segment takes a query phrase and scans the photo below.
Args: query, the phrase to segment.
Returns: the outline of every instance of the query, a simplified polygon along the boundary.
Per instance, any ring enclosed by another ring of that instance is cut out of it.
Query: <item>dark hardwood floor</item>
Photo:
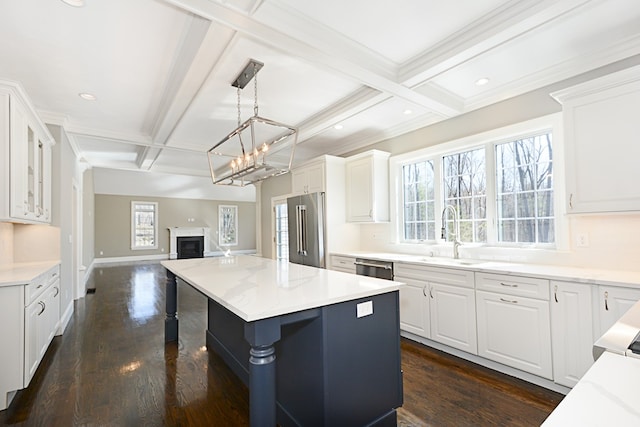
[[[164,345],[164,269],[158,264],[96,267],[89,284],[97,290],[76,303],[74,315],[63,336],[55,338],[29,387],[19,392],[8,409],[0,412],[0,425],[28,426],[248,426],[248,390],[216,354],[205,348],[206,298],[188,286],[179,286],[180,340],[178,345]],[[402,346],[402,362],[404,374],[404,409],[422,422],[416,425],[441,426],[538,426],[560,401],[562,395],[492,371],[471,363],[403,339]]]

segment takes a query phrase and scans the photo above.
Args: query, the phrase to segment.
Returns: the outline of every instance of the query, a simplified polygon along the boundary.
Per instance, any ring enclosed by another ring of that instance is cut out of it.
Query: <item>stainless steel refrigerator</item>
[[[289,261],[294,263],[318,267],[325,268],[325,232],[324,228],[325,224],[325,193],[320,192],[295,196],[287,199],[288,224],[289,240]]]

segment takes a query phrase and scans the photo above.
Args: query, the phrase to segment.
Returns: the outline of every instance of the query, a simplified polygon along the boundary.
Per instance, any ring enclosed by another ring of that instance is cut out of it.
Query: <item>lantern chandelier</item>
[[[267,178],[284,174],[290,171],[298,135],[298,129],[260,116],[258,112],[258,87],[257,74],[264,64],[251,59],[243,70],[231,85],[237,88],[237,128],[227,135],[207,152],[212,179],[214,184],[221,184],[242,186],[263,180]],[[254,81],[254,115],[241,124],[240,98],[242,89],[253,79]]]

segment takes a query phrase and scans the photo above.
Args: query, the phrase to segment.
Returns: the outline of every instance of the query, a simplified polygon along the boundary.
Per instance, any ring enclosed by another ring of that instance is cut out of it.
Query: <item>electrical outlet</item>
[[[587,233],[581,233],[577,235],[576,244],[577,247],[587,247],[589,246],[589,242],[588,235]]]

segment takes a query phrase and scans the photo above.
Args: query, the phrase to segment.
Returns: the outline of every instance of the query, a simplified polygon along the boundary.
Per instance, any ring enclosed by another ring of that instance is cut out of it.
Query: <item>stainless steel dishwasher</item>
[[[389,280],[393,280],[393,262],[387,261],[383,261],[360,258],[356,258],[355,264],[356,266],[356,274],[361,275]]]

